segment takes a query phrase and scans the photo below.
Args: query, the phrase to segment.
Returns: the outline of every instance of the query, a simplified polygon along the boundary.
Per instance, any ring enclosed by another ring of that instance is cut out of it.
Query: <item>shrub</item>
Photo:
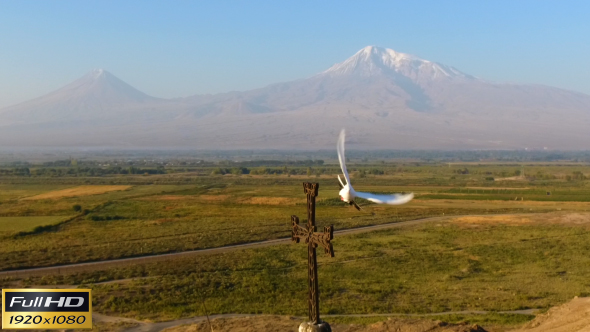
[[[89,219],[93,221],[104,221],[119,220],[124,219],[124,217],[116,215],[114,216],[97,216],[94,215],[89,217]]]

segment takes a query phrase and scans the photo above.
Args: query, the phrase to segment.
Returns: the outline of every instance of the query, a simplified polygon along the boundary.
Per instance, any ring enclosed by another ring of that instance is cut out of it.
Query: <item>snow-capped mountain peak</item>
[[[103,69],[101,68],[97,68],[99,69],[93,69],[90,73],[90,74],[93,78],[98,79],[98,78],[106,76],[107,72]]]
[[[375,46],[368,46],[356,52],[355,56],[358,55],[368,61],[370,58],[377,59],[381,59],[384,63],[388,63],[392,65],[398,64],[403,61],[427,61],[413,55],[397,52],[393,49],[383,48]]]
[[[334,65],[319,75],[339,76],[343,75],[374,76],[384,74],[388,74],[398,73],[415,79],[420,78],[438,79],[461,78],[472,79],[473,77],[463,73],[452,67],[422,59],[413,55],[395,51],[396,50],[374,46],[367,46],[360,50],[355,54],[343,62]]]

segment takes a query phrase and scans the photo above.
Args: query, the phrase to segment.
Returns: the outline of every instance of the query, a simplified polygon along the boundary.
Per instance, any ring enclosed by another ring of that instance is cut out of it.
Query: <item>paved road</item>
[[[233,250],[242,249],[257,248],[281,244],[285,244],[290,242],[290,238],[281,238],[278,239],[255,242],[204,249],[164,254],[100,261],[65,265],[27,269],[4,271],[0,272],[0,277],[27,277],[37,275],[45,275],[87,271],[102,269],[108,267],[126,265],[134,263],[144,263],[160,261],[187,256],[193,256],[206,255],[225,252]],[[445,220],[451,218],[450,216],[432,217],[407,221],[382,224],[335,231],[335,237],[345,235],[368,232],[379,230],[415,225],[425,223]]]

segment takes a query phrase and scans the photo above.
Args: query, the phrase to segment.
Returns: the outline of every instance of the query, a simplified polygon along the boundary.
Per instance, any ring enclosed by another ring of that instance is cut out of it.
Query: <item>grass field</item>
[[[50,226],[58,224],[66,220],[71,218],[73,216],[34,216],[30,217],[0,217],[0,236],[4,236],[11,235],[21,232],[32,232],[35,228],[43,226]]]
[[[15,238],[0,233],[0,270],[98,260],[207,248],[290,236],[289,219],[292,214],[305,216],[305,198],[301,185],[304,180],[320,182],[320,195],[318,199],[318,222],[319,226],[331,224],[340,229],[444,215],[488,215],[492,214],[587,210],[590,191],[587,181],[567,181],[562,175],[585,170],[581,165],[553,165],[529,166],[530,174],[539,174],[539,178],[527,178],[517,181],[495,183],[485,179],[490,175],[512,174],[518,168],[513,165],[468,165],[470,174],[457,174],[458,165],[355,166],[351,167],[356,190],[386,193],[406,191],[416,193],[416,199],[409,204],[397,207],[384,207],[361,200],[364,211],[358,212],[339,201],[337,181],[332,174],[311,175],[201,175],[197,172],[167,174],[90,177],[5,177],[0,179],[0,217],[54,217],[74,214],[73,205],[80,205],[83,214],[71,221],[45,232]],[[385,175],[360,174],[376,167],[383,167]],[[326,166],[325,172],[337,172],[337,168]]]
[[[333,241],[336,255],[333,259],[319,254],[319,271],[323,314],[406,313],[425,313],[470,310],[500,311],[533,308],[546,308],[563,303],[576,296],[590,296],[590,284],[587,280],[590,273],[590,214],[580,214],[578,223],[555,223],[550,220],[562,220],[564,215],[552,214],[548,221],[542,214],[531,216],[529,223],[523,224],[516,215],[503,224],[480,222],[466,222],[461,218],[449,222],[338,237]],[[211,313],[257,313],[305,316],[306,307],[307,273],[306,246],[293,244],[257,249],[243,250],[196,258],[175,259],[171,261],[62,276],[33,278],[26,281],[28,285],[49,284],[88,284],[104,282],[93,286],[97,312],[145,319],[164,320],[203,314],[200,296],[204,298]]]
[[[52,203],[45,201],[18,202],[0,205],[0,214],[3,210],[7,215],[18,215],[20,210],[27,214],[59,214],[72,213],[72,205],[77,204],[89,210],[88,214],[64,225],[56,231],[16,238],[5,238],[0,244],[1,270],[27,266],[40,266],[189,250],[286,237],[290,235],[290,214],[305,216],[305,201],[296,193],[300,191],[300,185],[290,186],[278,186],[262,190],[251,186],[204,189],[199,186],[175,186],[176,192],[160,194],[138,194],[140,186],[124,192],[127,196],[112,197],[117,193],[111,193],[108,201],[98,201],[98,196],[82,198],[65,198]],[[332,224],[340,229],[444,215],[487,214],[497,213],[555,211],[556,207],[540,202],[510,202],[503,204],[498,201],[463,201],[459,204],[454,200],[417,200],[405,206],[391,208],[365,203],[364,211],[358,212],[338,200],[328,198],[318,203],[318,225]],[[335,190],[320,191],[320,198],[338,196]],[[289,193],[295,197],[284,196],[287,189],[291,189]],[[77,255],[70,255],[74,247]],[[572,203],[572,209],[580,208]]]
[[[590,181],[579,175],[590,170],[585,164],[527,164],[527,178],[513,176],[522,166],[513,164],[420,164],[372,165],[350,164],[356,190],[380,193],[415,192],[416,199],[403,206],[383,206],[360,200],[361,213],[339,201],[335,166],[314,169],[311,175],[211,175],[212,168],[173,174],[52,177],[0,177],[0,270],[6,270],[175,252],[285,237],[290,235],[290,215],[297,214],[304,222],[306,207],[301,181],[320,182],[317,212],[318,229],[332,223],[336,230],[438,216],[456,216],[452,221],[338,237],[334,240],[335,258],[319,257],[322,314],[405,313],[426,313],[469,310],[503,311],[530,308],[546,308],[566,302],[574,296],[590,296],[590,257]],[[305,316],[307,278],[305,245],[300,244],[261,248],[58,276],[35,277],[24,280],[0,279],[0,287],[49,284],[90,286],[94,289],[95,309],[100,313],[158,321],[204,314],[201,302],[204,298],[211,313],[257,313]],[[494,314],[482,316],[445,316],[445,320],[515,325],[532,317]],[[509,181],[494,181],[489,177],[514,178]],[[380,166],[384,174],[371,174]],[[378,318],[356,319],[370,323]],[[345,323],[353,318],[334,318]]]

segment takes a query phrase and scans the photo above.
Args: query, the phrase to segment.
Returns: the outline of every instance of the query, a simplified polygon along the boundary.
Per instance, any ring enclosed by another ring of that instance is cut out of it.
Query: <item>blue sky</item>
[[[147,94],[165,98],[257,88],[272,83],[308,77],[346,59],[364,46],[375,45],[389,48],[453,66],[467,73],[494,81],[503,82],[545,84],[590,94],[590,1],[458,1],[109,1],[54,1],[0,0],[0,107],[34,98],[63,86],[95,68],[104,68]]]

